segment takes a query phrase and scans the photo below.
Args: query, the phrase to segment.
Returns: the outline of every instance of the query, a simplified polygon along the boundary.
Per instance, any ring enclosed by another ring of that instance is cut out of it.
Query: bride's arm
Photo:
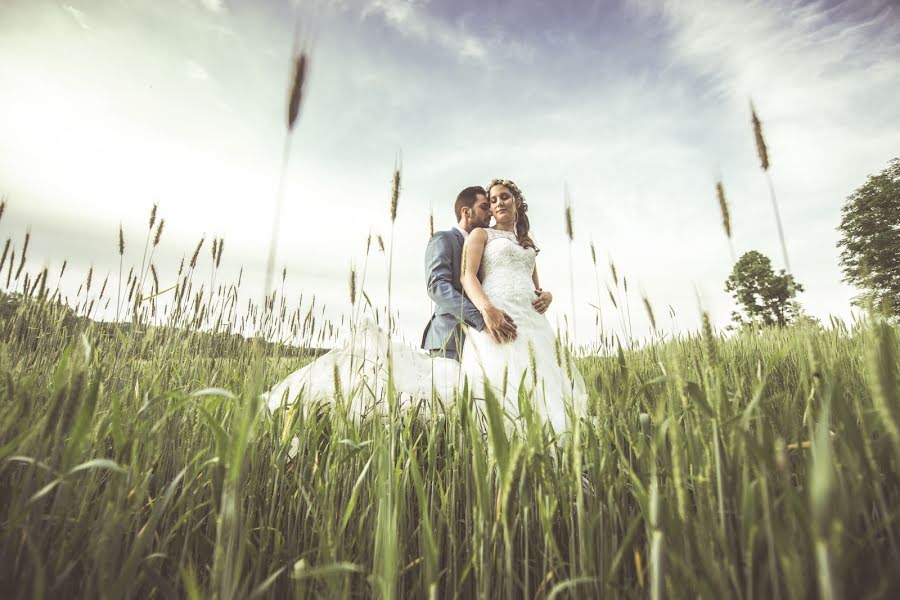
[[[532,304],[538,313],[542,314],[546,311],[553,299],[552,295],[550,292],[542,290],[540,284],[536,265],[532,277],[535,288],[535,293],[537,296],[532,302]]]
[[[463,272],[461,278],[461,282],[468,297],[481,312],[484,317],[487,332],[498,342],[515,340],[515,325],[511,317],[503,311],[494,306],[484,291],[477,276],[487,241],[487,232],[481,228],[476,228],[467,237],[463,250]]]
[[[486,231],[481,228],[475,228],[468,236],[464,244],[462,255],[463,259],[461,283],[467,296],[478,309],[483,312],[485,307],[491,304],[485,293],[477,276],[480,266],[487,239]]]

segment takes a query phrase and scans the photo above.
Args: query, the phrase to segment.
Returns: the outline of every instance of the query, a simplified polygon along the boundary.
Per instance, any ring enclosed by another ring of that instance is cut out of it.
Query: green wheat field
[[[877,319],[720,334],[704,318],[702,331],[638,347],[611,346],[576,359],[590,390],[590,416],[579,421],[571,435],[555,437],[527,416],[513,435],[494,404],[482,415],[464,395],[426,420],[415,410],[397,413],[395,401],[359,424],[337,409],[267,412],[260,393],[326,347],[341,325],[321,321],[315,304],[292,308],[278,290],[262,304],[237,305],[239,285],[214,282],[223,242],[215,241],[211,280],[195,271],[200,244],[180,271],[175,290],[162,290],[151,262],[102,282],[89,278],[66,306],[47,271],[29,272],[8,242],[0,270],[5,287],[0,308],[0,583],[5,597],[158,598],[477,598],[660,597],[789,599],[854,597],[891,598],[900,595],[900,398],[897,327]],[[106,324],[88,318],[104,302],[118,308],[124,322]],[[363,312],[353,289],[356,314],[343,325],[350,328]],[[267,341],[287,338],[304,340],[291,346]],[[152,221],[145,247],[155,247],[154,235]],[[295,437],[296,457],[287,455]]]

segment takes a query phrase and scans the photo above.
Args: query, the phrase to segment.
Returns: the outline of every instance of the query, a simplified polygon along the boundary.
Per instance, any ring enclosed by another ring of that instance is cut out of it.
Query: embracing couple
[[[457,360],[477,397],[485,385],[491,385],[497,398],[504,398],[508,412],[517,414],[519,385],[527,385],[532,392],[535,410],[551,422],[558,432],[565,426],[567,402],[579,409],[585,402],[584,383],[571,359],[560,345],[545,314],[553,295],[541,289],[536,264],[537,248],[531,238],[527,204],[521,190],[510,180],[494,179],[486,188],[470,187],[459,193],[455,204],[456,226],[449,230],[436,233],[428,244],[425,261],[428,294],[437,307],[423,335],[422,347],[433,355]]]
[[[567,413],[583,414],[587,397],[583,379],[564,345],[558,339],[544,314],[552,301],[552,295],[541,288],[536,267],[537,248],[531,238],[527,204],[520,189],[510,180],[492,180],[487,188],[469,187],[459,193],[454,207],[457,224],[452,229],[436,233],[427,246],[425,260],[428,294],[437,306],[424,332],[421,346],[427,353],[394,340],[369,320],[355,328],[348,345],[334,349],[286,378],[266,394],[269,407],[274,410],[283,404],[292,404],[303,394],[305,404],[344,401],[350,415],[363,416],[381,404],[389,368],[402,407],[436,400],[451,402],[466,381],[476,400],[485,400],[488,386],[511,418],[519,416],[520,389],[530,399],[534,413],[560,433],[567,428]]]

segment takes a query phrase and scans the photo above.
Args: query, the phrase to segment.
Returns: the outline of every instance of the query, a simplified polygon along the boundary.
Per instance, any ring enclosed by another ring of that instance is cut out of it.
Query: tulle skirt
[[[460,383],[460,367],[457,361],[440,357],[431,357],[424,351],[390,339],[386,332],[373,322],[367,320],[362,322],[345,346],[333,349],[279,382],[264,397],[272,412],[282,405],[292,405],[301,398],[305,408],[341,402],[350,417],[359,418],[372,413],[387,412],[388,366],[390,360],[393,365],[393,385],[402,410],[416,405],[429,414],[436,403],[443,404],[452,401]]]

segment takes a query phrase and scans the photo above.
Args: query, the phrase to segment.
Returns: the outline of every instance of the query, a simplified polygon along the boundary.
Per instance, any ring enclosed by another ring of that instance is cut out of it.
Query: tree
[[[837,245],[842,249],[840,262],[844,275],[844,281],[864,291],[852,301],[858,306],[865,306],[871,302],[875,307],[884,308],[887,314],[900,319],[900,158],[895,158],[886,169],[875,175],[870,175],[866,183],[849,195],[842,211],[842,218],[838,229],[842,236]]]
[[[803,287],[795,281],[792,275],[782,270],[777,274],[773,271],[770,259],[757,251],[749,251],[742,255],[735,264],[732,272],[725,284],[725,290],[731,293],[746,315],[746,320],[737,312],[732,313],[733,320],[739,325],[756,324],[785,326],[800,316],[800,308],[794,299],[797,292],[803,292]]]

